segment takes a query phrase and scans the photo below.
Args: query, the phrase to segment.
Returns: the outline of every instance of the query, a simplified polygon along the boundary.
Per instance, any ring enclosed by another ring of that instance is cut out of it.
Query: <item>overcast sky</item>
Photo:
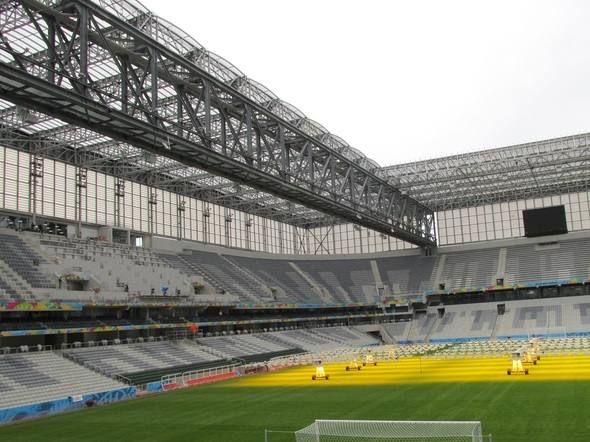
[[[141,0],[146,7],[180,27],[208,49],[226,58],[249,77],[256,80],[382,165],[387,165],[585,132],[590,132],[590,31],[590,1],[442,1],[300,0],[289,2],[274,0],[225,0],[221,1],[183,0]]]

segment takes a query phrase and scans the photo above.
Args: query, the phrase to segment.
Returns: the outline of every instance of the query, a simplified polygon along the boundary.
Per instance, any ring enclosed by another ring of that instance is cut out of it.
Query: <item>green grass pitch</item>
[[[126,402],[14,424],[0,428],[0,440],[9,442],[162,441],[223,441],[262,442],[265,428],[291,430],[302,428],[317,418],[351,419],[424,420],[482,420],[485,433],[492,432],[496,442],[590,441],[590,381],[484,382],[357,386],[241,387],[238,380],[178,391]],[[276,441],[289,439],[276,437]]]

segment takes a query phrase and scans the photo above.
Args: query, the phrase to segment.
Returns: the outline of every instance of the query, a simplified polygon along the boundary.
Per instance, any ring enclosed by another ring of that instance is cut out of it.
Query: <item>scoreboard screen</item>
[[[568,232],[567,228],[565,212],[565,207],[562,205],[537,209],[523,210],[523,219],[525,234],[526,237],[532,237],[548,235],[562,234]]]

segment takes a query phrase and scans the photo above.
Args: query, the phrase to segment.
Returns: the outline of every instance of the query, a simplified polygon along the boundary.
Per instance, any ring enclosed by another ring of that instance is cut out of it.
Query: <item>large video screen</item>
[[[526,237],[532,237],[548,235],[562,234],[568,232],[567,228],[565,212],[565,207],[562,205],[536,209],[523,210],[523,218],[525,234]]]

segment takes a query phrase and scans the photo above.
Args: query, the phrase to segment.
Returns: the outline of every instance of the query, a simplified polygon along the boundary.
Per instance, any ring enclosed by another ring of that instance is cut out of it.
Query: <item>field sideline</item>
[[[264,429],[293,430],[306,426],[317,418],[349,419],[482,420],[484,433],[492,433],[496,442],[590,441],[590,422],[586,405],[590,396],[590,356],[572,356],[568,357],[544,357],[528,376],[506,376],[506,369],[509,365],[507,358],[440,360],[414,358],[380,364],[376,367],[366,367],[360,372],[346,372],[343,364],[325,365],[331,377],[329,381],[311,381],[312,367],[301,367],[267,375],[247,377],[212,385],[183,390],[127,402],[5,426],[0,429],[1,440],[13,442],[56,441],[237,441],[263,441]],[[290,440],[277,435],[270,440],[278,442]]]

